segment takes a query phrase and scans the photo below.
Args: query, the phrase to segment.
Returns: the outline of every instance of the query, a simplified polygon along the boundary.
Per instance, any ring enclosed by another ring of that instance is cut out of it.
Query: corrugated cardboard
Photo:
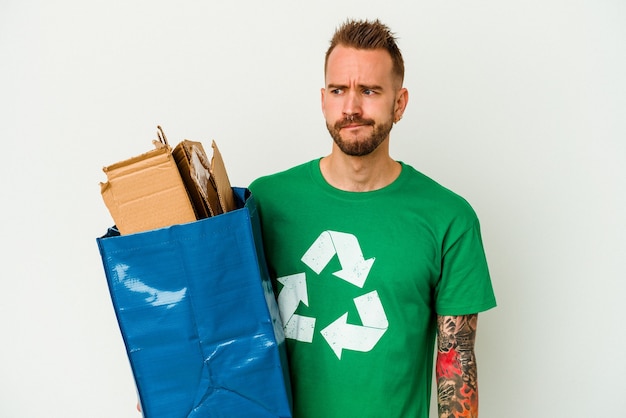
[[[129,234],[197,220],[196,216],[169,145],[157,141],[153,141],[156,147],[154,150],[103,168],[107,176],[108,181],[101,184],[101,192],[103,199],[121,234]]]
[[[213,155],[210,163],[201,143],[188,140],[184,140],[176,146],[173,152],[178,167],[199,219],[217,215],[236,209],[236,205],[230,182],[227,174],[223,160],[215,141],[212,141]]]
[[[223,212],[227,212],[236,209],[236,205],[234,196],[224,163],[221,155],[214,140],[212,141],[213,155],[211,166],[211,175],[214,182],[214,186],[217,191],[220,204]]]
[[[211,178],[210,165],[204,149],[201,143],[188,140],[184,140],[174,148],[173,153],[175,160],[187,189],[198,219],[202,219],[222,213],[216,189],[212,184],[213,179]]]
[[[101,193],[120,233],[124,235],[202,219],[237,209],[234,196],[221,154],[212,140],[213,156],[210,163],[201,142],[185,140],[180,143],[172,150],[161,128],[158,128],[159,141],[153,141],[155,149],[143,154],[103,168],[109,181],[101,184]]]

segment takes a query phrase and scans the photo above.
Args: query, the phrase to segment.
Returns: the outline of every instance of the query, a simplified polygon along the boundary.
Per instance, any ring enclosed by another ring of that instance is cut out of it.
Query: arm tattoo
[[[476,360],[474,350],[477,322],[477,314],[460,316],[438,316],[438,347],[436,367],[436,373],[438,394],[439,418],[478,418],[478,393]]]

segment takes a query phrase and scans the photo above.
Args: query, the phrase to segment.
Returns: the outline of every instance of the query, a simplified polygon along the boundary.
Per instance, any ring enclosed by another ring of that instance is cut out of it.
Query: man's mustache
[[[367,119],[352,115],[350,118],[345,118],[337,122],[336,121],[335,128],[337,129],[341,129],[347,126],[354,125],[374,125],[375,121],[371,119]]]

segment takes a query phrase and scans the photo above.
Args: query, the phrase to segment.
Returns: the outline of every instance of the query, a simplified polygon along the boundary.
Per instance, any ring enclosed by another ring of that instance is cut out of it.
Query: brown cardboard
[[[160,127],[158,128],[159,141],[153,141],[156,149],[140,155],[103,168],[108,181],[101,184],[101,193],[120,233],[124,235],[202,219],[236,209],[236,203],[221,154],[218,149],[216,143],[212,140],[213,156],[210,162],[201,143],[185,139],[172,150]]]
[[[197,219],[169,145],[153,140],[156,148],[148,152],[103,168],[107,176],[108,181],[101,184],[101,193],[106,206],[109,210],[117,227],[121,234],[128,234],[196,220]]]
[[[198,219],[202,219],[219,214],[219,203],[217,192],[211,182],[210,164],[207,157],[204,149],[201,143],[188,140],[184,140],[174,148],[173,153],[175,160],[182,178],[185,185]]]
[[[236,205],[233,192],[221,154],[218,149],[215,141],[212,141],[213,155],[211,163],[211,175],[214,182],[214,186],[217,191],[222,211],[227,212],[236,209]]]

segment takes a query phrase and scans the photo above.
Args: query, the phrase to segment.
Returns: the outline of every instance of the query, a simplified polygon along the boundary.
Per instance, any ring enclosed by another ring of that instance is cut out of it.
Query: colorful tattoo
[[[461,316],[438,316],[438,348],[436,368],[436,373],[438,393],[439,418],[478,418],[478,403],[477,370],[474,349],[477,321],[477,314]]]

